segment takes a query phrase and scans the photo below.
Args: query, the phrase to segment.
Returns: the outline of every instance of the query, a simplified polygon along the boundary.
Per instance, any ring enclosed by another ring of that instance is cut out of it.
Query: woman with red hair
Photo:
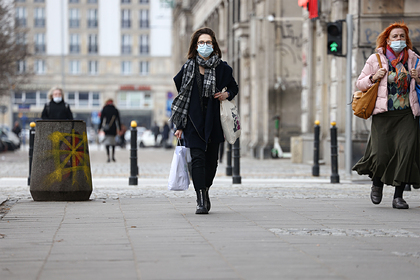
[[[369,175],[372,179],[371,200],[374,204],[380,204],[382,197],[384,184],[395,186],[395,191],[392,206],[398,209],[409,209],[408,203],[403,199],[405,184],[420,184],[420,131],[418,117],[420,113],[420,107],[415,87],[420,84],[420,63],[415,67],[418,56],[412,50],[413,46],[409,37],[409,30],[405,23],[394,23],[389,26],[377,37],[376,50],[380,57],[382,67],[380,69],[376,54],[372,54],[368,59],[356,83],[357,89],[365,91],[379,81],[378,93],[372,117],[371,133],[364,156],[359,161],[353,168],[359,174]]]

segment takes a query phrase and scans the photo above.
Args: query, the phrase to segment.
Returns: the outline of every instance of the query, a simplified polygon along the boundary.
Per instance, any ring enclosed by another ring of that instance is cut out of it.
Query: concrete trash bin
[[[88,200],[92,192],[92,180],[87,136],[86,131],[86,125],[84,121],[58,120],[41,120],[36,122],[36,130],[33,154],[32,168],[30,184],[30,191],[32,196],[35,201],[79,201]]]

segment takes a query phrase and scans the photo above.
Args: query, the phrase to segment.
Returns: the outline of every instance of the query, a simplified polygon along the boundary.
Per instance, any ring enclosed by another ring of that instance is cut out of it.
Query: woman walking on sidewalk
[[[377,52],[380,57],[383,67],[379,68],[376,54],[372,54],[368,59],[356,84],[359,90],[365,91],[381,79],[378,90],[378,94],[372,116],[371,133],[364,156],[352,169],[361,174],[367,174],[372,178],[371,199],[374,204],[381,203],[384,184],[395,186],[394,198],[392,204],[393,208],[408,210],[409,206],[403,198],[404,189],[406,184],[420,184],[420,133],[418,117],[420,113],[420,109],[415,87],[420,84],[420,62],[415,69],[416,62],[419,57],[413,52],[408,27],[403,23],[394,23],[385,29],[377,38]]]
[[[197,205],[196,214],[207,214],[211,206],[208,192],[216,173],[217,167],[219,144],[225,140],[220,119],[220,101],[227,99],[231,100],[238,94],[238,86],[232,74],[232,68],[225,62],[221,60],[222,54],[217,42],[215,34],[210,28],[200,28],[192,35],[188,53],[188,59],[180,71],[174,78],[178,93],[172,104],[172,115],[171,120],[176,127],[175,136],[180,140],[183,134],[185,141],[185,146],[190,148],[192,163],[192,179],[197,196]],[[225,87],[227,91],[221,92]]]
[[[121,125],[120,121],[119,112],[113,103],[113,99],[108,99],[105,104],[101,112],[101,117],[99,126],[98,130],[103,130],[105,134],[104,144],[105,144],[107,155],[107,162],[111,162],[110,153],[110,147],[112,147],[112,161],[116,162],[115,157],[115,150],[116,142],[115,138],[117,134],[117,132],[121,129]]]

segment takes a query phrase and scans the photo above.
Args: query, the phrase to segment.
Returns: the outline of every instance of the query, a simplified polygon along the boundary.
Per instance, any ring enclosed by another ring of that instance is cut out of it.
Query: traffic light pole
[[[352,42],[353,34],[352,15],[348,13],[346,17],[347,33],[347,49],[346,82],[346,97],[347,102],[346,111],[346,120],[345,151],[345,169],[347,174],[351,177],[352,171],[351,172],[352,165],[352,120],[353,116],[351,104],[352,100]]]

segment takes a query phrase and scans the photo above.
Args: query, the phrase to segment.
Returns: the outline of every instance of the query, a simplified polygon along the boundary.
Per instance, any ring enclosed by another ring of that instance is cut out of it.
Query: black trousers
[[[193,183],[196,191],[208,188],[213,184],[213,180],[216,174],[218,163],[218,159],[219,143],[213,143],[209,142],[207,146],[206,152],[198,148],[192,148],[190,149],[192,164],[191,172]]]

